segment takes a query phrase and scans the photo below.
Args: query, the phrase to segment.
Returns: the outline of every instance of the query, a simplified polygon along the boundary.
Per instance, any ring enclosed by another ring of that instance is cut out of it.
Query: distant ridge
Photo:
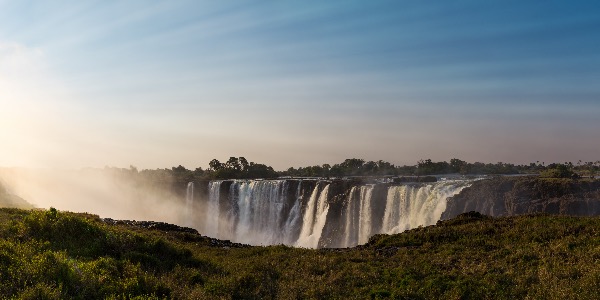
[[[11,194],[6,190],[2,184],[0,184],[0,207],[2,207],[28,209],[34,208],[34,206],[23,199],[22,198],[15,195]]]

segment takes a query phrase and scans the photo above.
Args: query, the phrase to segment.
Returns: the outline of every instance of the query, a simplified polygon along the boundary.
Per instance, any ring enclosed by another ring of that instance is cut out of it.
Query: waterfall
[[[451,196],[458,194],[461,190],[470,185],[470,181],[444,181],[438,183],[421,186],[412,186],[408,185],[398,186],[393,186],[388,189],[385,212],[383,220],[382,233],[390,234],[399,233],[406,230],[420,226],[431,225],[438,221],[446,207],[446,199]]]
[[[357,187],[353,186],[350,191],[348,195],[347,199],[345,203],[346,208],[343,213],[345,222],[344,223],[345,232],[343,241],[341,246],[346,247],[357,244],[357,218],[355,215],[355,208],[356,204],[355,195]]]
[[[357,184],[345,180],[329,181],[310,179],[287,179],[285,180],[230,180],[209,182],[208,199],[204,206],[204,212],[196,215],[205,216],[200,233],[213,237],[247,244],[260,245],[284,244],[294,246],[311,248],[324,247],[351,247],[366,243],[372,235],[381,233],[392,234],[417,227],[434,224],[441,216],[446,207],[446,199],[458,193],[473,182],[468,180],[446,181],[431,183],[412,183],[397,185],[387,183],[369,184]],[[188,185],[188,195],[193,194],[193,186]],[[186,215],[192,205],[186,203]]]
[[[319,194],[318,185],[314,189],[309,201],[307,209],[304,216],[302,228],[300,235],[295,246],[311,248],[316,248],[321,237],[322,231],[325,224],[329,207],[327,200],[328,192],[330,185],[328,184]]]
[[[287,190],[288,182],[283,180],[266,180],[264,181],[236,181],[231,185],[230,192],[230,196],[239,210],[238,216],[234,216],[237,220],[237,225],[234,231],[235,240],[240,242],[252,244],[262,244],[266,245],[280,243],[284,243],[284,236],[281,224],[285,224],[284,216],[287,215],[286,210]]]
[[[299,221],[301,219],[302,185],[302,180],[300,180],[296,191],[294,204],[290,211],[284,227],[284,240],[285,238],[284,244],[293,245],[297,238],[297,235],[294,234],[294,230],[298,227]]]
[[[319,194],[318,185],[316,185],[312,192],[308,202],[307,207],[304,213],[301,230],[299,240],[296,244],[301,244],[300,240],[305,239],[312,234],[312,231],[314,224],[316,206],[317,199]]]
[[[217,236],[218,234],[220,220],[219,215],[220,189],[222,181],[213,181],[209,183],[209,199],[206,210],[205,223],[205,234],[209,236]]]
[[[371,235],[372,229],[372,221],[371,223],[372,215],[372,211],[371,202],[373,190],[373,186],[372,185],[368,186],[361,186],[360,191],[361,194],[359,199],[360,203],[359,219],[358,228],[358,243],[362,244],[367,242]]]
[[[187,185],[186,192],[186,202],[184,218],[185,218],[185,226],[189,226],[191,227],[193,222],[192,215],[192,208],[194,200],[194,183],[190,181]]]

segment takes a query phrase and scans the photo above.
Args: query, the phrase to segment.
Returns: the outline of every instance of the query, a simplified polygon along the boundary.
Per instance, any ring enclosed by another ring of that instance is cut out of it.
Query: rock
[[[110,218],[104,218],[103,221],[108,224],[113,225],[124,225],[154,230],[165,231],[184,232],[186,233],[199,234],[198,231],[192,228],[178,226],[176,225],[163,222],[147,221],[123,220],[114,220]]]
[[[394,184],[395,183],[404,183],[413,182],[426,183],[437,182],[437,178],[434,176],[401,176],[403,177],[398,177],[393,179]]]
[[[200,235],[196,229],[185,227],[163,222],[147,221],[123,220],[116,220],[109,218],[103,218],[102,221],[110,225],[122,225],[129,226],[151,230],[157,230],[165,232],[175,232],[191,234],[190,238],[203,241],[213,247],[219,247],[225,249],[250,247],[249,245],[238,243],[234,243],[228,240],[221,240]]]
[[[519,177],[499,177],[477,181],[453,197],[448,198],[447,206],[441,218],[447,220],[465,212],[474,211],[494,217],[536,213],[542,213],[560,215],[587,216],[600,215],[600,181],[588,181],[568,179],[546,179],[529,176]]]

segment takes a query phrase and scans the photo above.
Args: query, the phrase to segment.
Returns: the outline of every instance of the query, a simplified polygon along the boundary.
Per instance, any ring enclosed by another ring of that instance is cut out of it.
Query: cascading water
[[[245,243],[256,244],[269,244],[282,243],[283,234],[280,230],[283,216],[287,193],[287,181],[236,181],[232,185],[230,190],[237,202],[237,206],[239,210],[237,226],[234,233],[235,240]]]
[[[445,181],[428,184],[416,184],[392,185],[388,183],[374,184],[353,184],[347,181],[299,180],[247,180],[213,181],[209,183],[209,196],[205,208],[205,222],[201,232],[212,237],[255,245],[283,244],[307,248],[328,247],[350,247],[366,243],[372,234],[384,233],[391,234],[420,226],[434,224],[440,217],[446,206],[446,198],[454,195],[470,185],[471,181]],[[222,186],[228,193],[222,195]]]
[[[367,242],[371,232],[371,201],[373,190],[373,185],[367,185],[365,186],[356,186],[352,187],[348,195],[343,212],[344,222],[344,235],[342,245],[346,246],[359,244]]]
[[[446,199],[458,193],[470,184],[470,181],[445,181],[439,183],[421,186],[413,186],[409,185],[397,186],[393,186],[388,189],[385,211],[383,220],[382,233],[390,234],[399,233],[406,230],[420,226],[431,225],[438,221],[446,207]]]
[[[220,187],[221,181],[213,181],[209,183],[209,199],[206,210],[205,225],[205,231],[206,235],[211,236],[218,236],[219,225],[220,221],[219,214]]]
[[[296,192],[294,205],[292,207],[290,211],[283,230],[284,232],[284,244],[288,244],[290,245],[294,244],[295,240],[294,230],[298,227],[299,222],[302,218],[301,212],[302,190],[302,182],[301,179],[298,183],[298,187]]]
[[[373,186],[361,186],[360,191],[361,192],[360,199],[359,224],[358,222],[358,243],[361,244],[366,243],[371,235],[372,229],[372,211],[371,202],[373,190]]]
[[[323,191],[319,193],[317,185],[314,190],[309,201],[308,207],[303,220],[303,224],[301,232],[297,242],[296,241],[296,246],[310,248],[316,248],[321,237],[322,231],[326,221],[329,207],[327,200],[328,193],[330,185],[328,184],[323,190]]]
[[[185,226],[191,226],[193,221],[192,218],[192,208],[194,200],[194,183],[190,181],[187,185],[186,192],[186,202],[184,218],[185,220]]]

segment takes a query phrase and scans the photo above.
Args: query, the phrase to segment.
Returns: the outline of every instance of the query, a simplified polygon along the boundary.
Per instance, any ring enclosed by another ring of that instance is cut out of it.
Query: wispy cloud
[[[355,155],[410,164],[426,155],[435,158],[492,159],[496,154],[506,160],[521,161],[532,156],[523,153],[572,153],[566,160],[591,156],[599,134],[587,130],[600,126],[597,120],[600,66],[597,3],[524,3],[508,1],[445,3],[412,3],[393,1],[331,3],[319,1],[302,4],[287,2],[265,2],[221,3],[194,1],[168,2],[129,1],[125,2],[88,1],[75,4],[41,2],[29,5],[12,2],[0,3],[0,37],[12,43],[2,45],[2,83],[11,88],[0,91],[14,100],[1,100],[6,107],[23,110],[30,103],[27,114],[11,114],[13,131],[2,133],[11,137],[15,145],[25,145],[25,140],[43,150],[55,148],[53,158],[60,157],[60,147],[46,141],[60,141],[64,149],[84,149],[68,157],[75,165],[136,164],[142,167],[162,167],[181,163],[190,167],[204,165],[214,157],[250,153],[277,167],[286,168],[291,161],[331,162]],[[500,153],[496,140],[502,140],[518,151]],[[38,116],[31,127],[22,115]],[[568,146],[554,141],[561,139],[581,142]],[[275,160],[272,152],[287,153]]]

